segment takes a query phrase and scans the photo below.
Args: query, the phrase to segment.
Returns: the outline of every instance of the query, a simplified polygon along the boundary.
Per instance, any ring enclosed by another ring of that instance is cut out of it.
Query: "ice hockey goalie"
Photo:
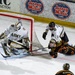
[[[11,28],[10,26],[9,29],[8,29],[3,33],[5,34],[1,34],[1,39],[3,39],[3,41],[1,43],[4,51],[6,55],[10,56],[10,53],[12,53],[16,55],[20,53],[17,52],[20,50],[25,50],[23,51],[27,50],[25,51],[29,52],[29,41],[28,32],[23,26],[21,22],[20,20],[17,24],[11,26],[14,26]],[[12,31],[11,32],[11,30],[12,30]]]

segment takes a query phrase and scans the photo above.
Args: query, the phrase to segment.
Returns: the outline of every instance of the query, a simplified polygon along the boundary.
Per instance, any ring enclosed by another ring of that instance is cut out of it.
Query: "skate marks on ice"
[[[51,61],[51,59],[58,62],[63,62],[67,63],[65,62],[72,63],[74,64],[75,62],[75,55],[70,55],[70,56],[59,53],[58,52],[58,57],[56,58],[52,58],[49,54],[49,52],[44,52],[46,53],[42,52],[44,53],[39,52],[35,52],[34,51],[33,56],[46,59],[50,59]]]
[[[75,55],[69,55],[71,56],[61,54],[59,53],[57,58],[54,59],[54,60],[62,63],[66,63],[66,62],[70,63],[75,64]]]
[[[0,70],[3,70],[8,71],[13,74],[23,74],[25,71],[22,69],[18,67],[10,65],[8,65],[4,63],[6,61],[0,61]],[[13,69],[13,68],[15,68],[14,72]]]
[[[16,75],[28,73],[30,74],[34,74],[34,72],[29,70],[25,69],[22,68],[15,64],[17,63],[12,61],[9,62],[6,60],[1,60],[0,63],[0,70],[2,71],[1,74],[4,75]],[[13,64],[10,63],[12,62]],[[6,62],[5,63],[5,61],[6,61]],[[4,72],[3,73],[3,71],[4,71]],[[9,73],[8,74],[8,72],[9,72]]]
[[[49,51],[51,50],[47,49],[44,51],[40,50],[36,51],[33,52],[33,56],[46,59],[51,59],[49,60],[53,59],[52,60],[62,63],[60,62],[66,62],[64,63],[68,62],[69,63],[73,63],[74,65],[75,61],[75,55],[66,55],[59,53],[58,54],[57,58],[53,58],[49,55]]]

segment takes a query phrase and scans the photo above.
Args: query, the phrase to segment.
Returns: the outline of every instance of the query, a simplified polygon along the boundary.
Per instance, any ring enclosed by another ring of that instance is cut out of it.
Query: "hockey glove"
[[[42,37],[45,41],[46,39],[47,32],[44,32],[42,36]]]
[[[58,55],[57,52],[54,52],[50,51],[49,53],[51,57],[56,58],[57,58]]]

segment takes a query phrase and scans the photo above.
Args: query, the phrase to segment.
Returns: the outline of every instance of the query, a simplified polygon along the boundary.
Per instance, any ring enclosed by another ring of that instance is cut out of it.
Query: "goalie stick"
[[[42,49],[42,50],[47,51],[43,49],[49,48],[47,47],[42,47],[44,48],[39,48],[32,51],[35,52]],[[0,51],[0,53],[3,58],[7,58],[11,56],[9,56],[3,55]],[[40,55],[44,55],[49,53],[42,53],[44,54],[38,54]],[[34,54],[29,54],[32,55]],[[0,47],[1,47],[1,46],[0,45]]]
[[[17,42],[14,40],[10,40],[13,42],[20,45],[26,49],[28,48],[22,44],[23,43]],[[40,50],[47,51],[43,49],[49,48],[47,47],[43,47],[41,48],[35,49],[32,51],[36,51]],[[27,49],[27,51],[28,51],[28,50]]]
[[[49,47],[44,47],[42,48],[35,49],[32,51],[39,51],[37,50],[48,51],[44,49],[48,48]]]
[[[10,40],[13,42],[20,45],[25,48],[27,49],[28,48],[21,43],[14,40]],[[42,49],[43,50],[49,47],[41,47],[43,48],[34,49],[33,52],[35,50],[36,51]]]
[[[10,40],[10,41],[22,46],[24,48],[28,51],[29,48],[28,48],[21,43],[14,40]]]

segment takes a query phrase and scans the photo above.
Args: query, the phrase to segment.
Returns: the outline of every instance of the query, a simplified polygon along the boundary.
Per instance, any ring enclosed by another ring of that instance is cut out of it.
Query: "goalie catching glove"
[[[47,32],[44,32],[42,36],[45,41],[46,39]]]

